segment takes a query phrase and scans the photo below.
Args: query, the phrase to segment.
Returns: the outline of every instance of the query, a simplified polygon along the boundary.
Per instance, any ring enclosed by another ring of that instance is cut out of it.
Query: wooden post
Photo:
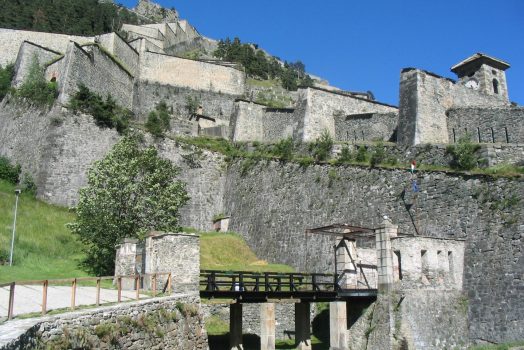
[[[153,297],[157,296],[156,295],[156,274],[157,273],[153,274],[152,279],[152,285]]]
[[[77,281],[75,277],[72,282],[71,299],[71,310],[73,310],[75,309],[76,299],[76,291]]]
[[[96,282],[96,305],[99,306],[100,304],[100,288],[101,280],[99,277]]]
[[[171,273],[169,273],[168,276],[168,289],[169,295],[171,295],[172,281]]]
[[[43,289],[42,308],[42,315],[45,315],[47,310],[47,298],[48,284],[48,280],[45,280],[43,283]]]
[[[120,275],[117,280],[118,294],[118,300],[117,300],[119,304],[121,301],[121,296],[122,278]]]
[[[8,313],[8,320],[11,320],[13,316],[14,301],[15,283],[16,282],[12,282],[10,286],[9,298]]]
[[[140,283],[140,275],[135,275],[135,279],[136,295],[136,300],[139,300]]]

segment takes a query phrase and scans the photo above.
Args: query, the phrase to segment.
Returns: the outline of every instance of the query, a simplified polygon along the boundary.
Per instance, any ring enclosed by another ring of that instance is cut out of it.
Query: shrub
[[[333,140],[331,136],[327,130],[324,130],[320,136],[315,142],[310,145],[310,151],[317,162],[318,161],[323,161],[329,158],[333,147]]]
[[[12,165],[10,161],[6,158],[4,157],[0,157],[0,179],[6,180],[7,181],[13,184],[17,184],[19,180],[21,169],[20,165]]]
[[[368,153],[365,146],[362,145],[358,147],[357,153],[355,159],[358,162],[366,162],[368,157]]]
[[[196,97],[188,96],[186,98],[186,103],[185,107],[187,111],[190,116],[195,114],[200,104],[200,102]]]
[[[294,144],[294,143],[291,137],[282,140],[277,143],[273,146],[272,151],[273,155],[280,158],[284,160],[291,160],[293,156]]]
[[[6,96],[9,91],[11,87],[11,83],[14,76],[14,65],[12,64],[8,64],[3,69],[0,65],[0,100],[1,100]]]
[[[17,96],[27,99],[40,106],[49,106],[53,104],[58,95],[57,82],[47,82],[45,79],[45,70],[39,63],[38,59],[35,54],[30,65],[28,74],[24,81],[16,93]]]
[[[337,160],[337,163],[346,163],[351,162],[352,158],[352,156],[351,152],[347,146],[344,146],[341,150],[341,151]]]
[[[150,133],[156,137],[162,137],[165,131],[168,131],[170,128],[170,116],[168,110],[167,105],[164,100],[160,102],[160,103],[156,105],[155,110],[150,112],[147,120],[145,126]]]
[[[450,165],[452,168],[460,170],[470,170],[476,167],[479,163],[479,159],[476,153],[480,146],[472,143],[471,141],[471,137],[468,133],[459,138],[458,143],[454,145],[449,145],[446,149],[447,153],[451,154],[452,158]]]
[[[84,84],[78,84],[78,90],[69,102],[69,107],[75,111],[80,111],[92,115],[97,125],[101,127],[114,128],[121,134],[125,132],[129,126],[129,122],[133,115],[132,112],[118,105],[114,99],[109,94],[104,101],[100,95],[90,91]]]
[[[384,149],[384,146],[382,142],[378,142],[375,146],[371,155],[370,160],[370,165],[373,167],[382,163],[386,160],[386,153]]]

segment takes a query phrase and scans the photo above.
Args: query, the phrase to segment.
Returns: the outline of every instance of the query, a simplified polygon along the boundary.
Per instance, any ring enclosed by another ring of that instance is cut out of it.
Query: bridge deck
[[[258,273],[254,272],[202,270],[200,276],[200,294],[202,298],[235,299],[242,302],[261,302],[273,299],[294,299],[304,301],[313,301],[317,302],[359,298],[368,299],[375,299],[378,290],[366,287],[351,289],[341,289],[339,285],[335,274],[303,273],[282,273],[268,272]]]

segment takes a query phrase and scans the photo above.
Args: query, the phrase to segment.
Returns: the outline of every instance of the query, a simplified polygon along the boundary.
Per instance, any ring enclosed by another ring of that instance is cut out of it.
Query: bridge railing
[[[94,293],[92,303],[82,305],[94,305],[98,306],[104,303],[109,303],[101,300],[101,289],[110,289],[116,292],[116,300],[111,302],[121,303],[123,300],[123,281],[127,279],[133,281],[133,290],[126,293],[125,301],[134,300],[139,300],[145,290],[141,289],[144,277],[149,277],[152,282],[152,290],[147,292],[147,297],[155,297],[159,295],[156,282],[157,277],[162,276],[168,276],[161,294],[171,294],[172,290],[172,276],[170,272],[165,273],[144,274],[113,276],[87,277],[60,279],[33,280],[25,281],[19,281],[0,284],[0,291],[8,289],[7,308],[7,319],[10,320],[14,317],[15,300],[16,302],[15,294],[16,286],[41,286],[41,314],[44,315],[48,312],[48,298],[50,286],[70,286],[70,310],[74,310],[78,306],[77,299],[78,288],[82,285],[87,286],[95,286],[94,290],[90,289],[89,291]],[[108,286],[102,286],[105,282]],[[111,283],[104,281],[113,281]]]
[[[206,270],[202,270],[200,276],[200,290],[208,292],[304,292],[335,291],[336,283],[334,274],[313,273],[288,273],[266,272],[230,271]]]

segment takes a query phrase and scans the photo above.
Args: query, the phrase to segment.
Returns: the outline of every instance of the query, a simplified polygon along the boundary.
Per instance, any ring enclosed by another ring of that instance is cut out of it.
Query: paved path
[[[38,285],[18,285],[15,287],[14,310],[14,316],[24,314],[36,312],[41,312],[42,304],[42,286]],[[67,286],[49,286],[47,297],[47,310],[49,311],[54,309],[67,308],[71,306],[71,287]],[[75,302],[76,306],[89,305],[95,305],[96,301],[96,287],[82,287],[77,287]],[[9,292],[9,287],[0,288],[0,318],[6,317],[8,312]],[[100,303],[106,303],[117,302],[117,290],[109,289],[100,289]],[[135,300],[136,295],[136,291],[126,291],[122,290],[122,301],[126,301]],[[149,296],[140,294],[141,299],[149,298]]]

